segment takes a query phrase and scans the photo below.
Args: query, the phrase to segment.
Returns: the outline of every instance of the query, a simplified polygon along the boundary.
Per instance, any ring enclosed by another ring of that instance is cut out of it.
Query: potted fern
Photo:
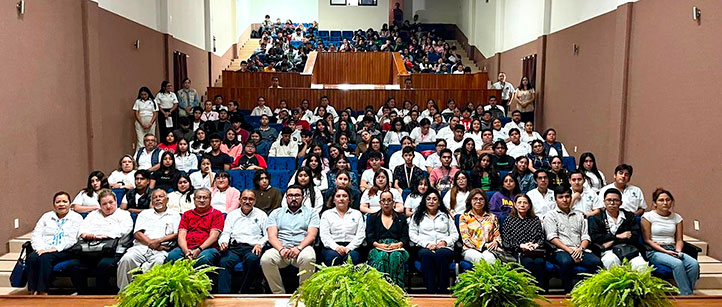
[[[154,306],[160,307],[171,306],[179,307],[184,306],[199,306],[210,294],[212,283],[207,274],[215,271],[216,267],[202,265],[194,268],[193,264],[198,260],[184,260],[176,261],[154,266],[146,272],[135,276],[132,282],[119,293],[117,298],[119,307]],[[133,274],[141,272],[139,268],[129,271]]]
[[[297,307],[301,302],[307,307],[321,307],[350,306],[359,307],[366,306],[370,307],[387,306],[410,307],[410,299],[402,289],[388,280],[385,274],[366,264],[353,265],[349,257],[347,263],[337,266],[314,265],[319,269],[309,278],[293,293],[291,300]],[[303,271],[298,274],[307,274],[308,272]]]
[[[577,284],[571,293],[571,301],[574,306],[623,306],[652,307],[673,306],[668,296],[669,293],[678,294],[678,289],[665,280],[650,275],[654,268],[649,266],[640,271],[634,270],[626,260],[622,265],[614,266],[607,270],[601,270],[595,274],[584,274],[590,277]]]
[[[452,288],[452,296],[456,297],[455,306],[473,307],[482,306],[504,306],[513,307],[538,306],[537,300],[549,301],[538,293],[542,291],[536,284],[534,277],[519,264],[515,262],[503,263],[497,260],[494,264],[489,264],[484,261],[476,263],[472,269],[459,275],[456,283]]]

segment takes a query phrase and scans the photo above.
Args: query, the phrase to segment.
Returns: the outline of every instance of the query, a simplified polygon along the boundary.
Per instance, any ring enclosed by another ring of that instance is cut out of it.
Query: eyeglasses
[[[482,203],[486,200],[482,197],[476,197],[471,199],[472,203]]]
[[[392,203],[393,201],[393,199],[382,199],[378,201],[381,203]]]

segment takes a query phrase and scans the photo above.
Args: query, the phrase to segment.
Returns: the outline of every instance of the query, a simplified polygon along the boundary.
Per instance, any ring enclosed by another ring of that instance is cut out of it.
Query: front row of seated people
[[[681,216],[673,212],[674,198],[669,191],[658,189],[652,195],[654,209],[642,214],[641,231],[633,212],[625,210],[623,193],[615,188],[606,188],[600,196],[604,205],[592,218],[590,226],[584,212],[572,209],[573,191],[564,186],[557,186],[552,193],[556,206],[540,218],[532,197],[519,193],[513,197],[509,214],[498,215],[491,212],[491,204],[484,190],[475,188],[453,209],[443,203],[441,194],[424,180],[417,191],[407,198],[420,202],[413,209],[400,207],[392,190],[378,188],[379,209],[365,215],[353,207],[352,189],[347,185],[348,173],[344,171],[335,178],[340,181],[320,213],[304,203],[308,190],[297,184],[290,185],[285,195],[285,205],[267,213],[258,206],[268,192],[268,173],[260,170],[254,180],[257,189],[236,194],[236,207],[225,216],[216,208],[213,191],[203,187],[193,191],[193,209],[183,212],[169,208],[167,193],[161,189],[143,192],[150,195],[149,208],[140,211],[134,224],[129,211],[118,206],[115,194],[109,189],[98,190],[99,209],[90,212],[84,219],[70,208],[70,196],[64,192],[57,192],[53,199],[53,210],[44,214],[35,226],[31,240],[34,251],[28,254],[29,291],[34,294],[46,294],[49,290],[53,266],[68,259],[67,270],[79,294],[117,292],[109,280],[115,273],[118,289],[127,286],[134,276],[127,273],[134,268],[145,270],[156,264],[183,259],[197,259],[196,265],[208,264],[221,267],[214,279],[214,291],[229,294],[235,265],[243,263],[240,293],[248,293],[260,268],[272,293],[285,293],[280,270],[290,265],[311,273],[318,258],[329,266],[350,260],[355,264],[364,261],[388,275],[397,285],[404,286],[405,265],[411,256],[420,261],[425,286],[429,293],[448,293],[449,269],[455,244],[462,245],[462,259],[471,262],[514,259],[530,271],[543,289],[548,290],[547,260],[558,265],[565,293],[572,289],[576,266],[581,266],[592,272],[601,267],[609,268],[627,258],[636,269],[649,263],[669,266],[682,295],[691,295],[699,275],[699,266],[696,260],[683,252],[683,225]],[[79,240],[91,241],[120,238],[115,253],[90,256],[73,248]],[[140,171],[136,173],[136,189],[146,179]],[[88,276],[96,276],[96,289],[88,288]],[[455,212],[459,212],[459,231],[455,228]],[[299,283],[310,277],[310,273],[299,276]],[[377,180],[386,170],[378,170],[374,176]],[[408,220],[403,211],[413,211]],[[321,248],[314,248],[318,236]]]

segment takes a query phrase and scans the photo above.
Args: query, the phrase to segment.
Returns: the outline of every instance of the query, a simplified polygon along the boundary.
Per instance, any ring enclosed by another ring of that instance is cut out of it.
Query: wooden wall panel
[[[349,106],[355,110],[360,110],[369,105],[379,108],[388,98],[395,98],[398,105],[407,99],[418,105],[421,109],[425,109],[425,102],[429,99],[434,99],[441,107],[450,99],[454,99],[458,105],[465,105],[469,102],[476,104],[486,104],[490,95],[500,96],[500,91],[496,90],[474,89],[429,89],[407,90],[348,90],[326,89],[286,88],[279,89],[257,88],[229,88],[209,87],[209,95],[213,96],[217,94],[223,95],[224,101],[237,100],[241,109],[253,109],[258,97],[263,96],[271,108],[277,107],[279,100],[286,100],[291,108],[299,106],[302,99],[308,99],[312,106],[317,104],[322,96],[328,96],[332,106],[339,110]]]
[[[313,72],[314,78],[314,83],[323,84],[394,84],[397,75],[392,75],[392,66],[393,62],[391,53],[387,52],[340,53],[331,53],[326,52],[318,54]]]
[[[412,88],[419,89],[433,89],[437,88],[448,89],[487,89],[488,75],[485,71],[480,73],[470,74],[414,74],[410,75],[412,79]],[[398,80],[399,84],[403,84],[403,80],[409,76],[399,75]]]
[[[275,76],[279,77],[280,87],[310,87],[311,81],[311,75],[305,75],[295,72],[289,72],[285,73],[279,72],[248,72],[244,73],[235,71],[223,71],[222,76],[222,82],[224,87],[234,88],[266,88],[270,86],[272,77]]]

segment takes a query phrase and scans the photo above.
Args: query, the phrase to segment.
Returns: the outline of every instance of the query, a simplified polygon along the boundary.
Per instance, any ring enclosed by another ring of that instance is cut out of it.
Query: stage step
[[[8,242],[9,246],[9,251],[12,253],[20,253],[23,244],[30,240],[22,239],[13,239]]]

